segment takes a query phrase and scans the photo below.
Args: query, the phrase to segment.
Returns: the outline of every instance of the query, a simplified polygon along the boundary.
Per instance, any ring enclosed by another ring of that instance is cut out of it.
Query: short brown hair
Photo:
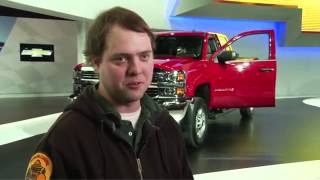
[[[115,7],[103,12],[99,15],[97,17],[92,24],[87,34],[85,47],[84,54],[86,58],[86,63],[91,63],[92,59],[93,59],[102,55],[103,51],[107,48],[105,43],[108,35],[111,29],[116,25],[118,25],[123,28],[137,32],[147,33],[150,38],[152,49],[155,45],[155,38],[149,27],[142,17],[136,13],[130,10],[120,7]]]

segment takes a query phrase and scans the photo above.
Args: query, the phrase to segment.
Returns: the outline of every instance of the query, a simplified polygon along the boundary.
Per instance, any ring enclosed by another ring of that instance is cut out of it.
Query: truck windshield
[[[156,48],[154,52],[156,58],[167,57],[190,57],[196,59],[200,59],[201,57],[202,47],[203,37],[201,36],[158,36],[156,39]]]

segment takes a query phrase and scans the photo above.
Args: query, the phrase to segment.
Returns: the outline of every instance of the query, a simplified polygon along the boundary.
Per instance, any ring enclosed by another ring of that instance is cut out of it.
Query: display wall
[[[2,49],[0,53],[0,75],[1,79],[0,88],[0,97],[30,96],[53,95],[66,95],[72,92],[72,68],[77,62],[77,36],[78,32],[76,22],[72,21],[38,19],[26,18],[16,18],[12,27],[9,32]],[[38,61],[34,62],[22,61],[20,59],[20,43],[37,44],[49,44],[54,46],[54,62],[44,62]],[[12,17],[2,17],[1,21],[12,21]]]

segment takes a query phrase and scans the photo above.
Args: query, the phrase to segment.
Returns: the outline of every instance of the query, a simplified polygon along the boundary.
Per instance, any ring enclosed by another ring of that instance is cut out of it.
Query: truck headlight
[[[183,96],[185,93],[185,88],[181,87],[177,87],[176,90],[176,94],[179,96]]]
[[[164,88],[162,89],[164,90],[160,91],[160,95],[167,96],[176,96],[176,95],[180,97],[185,95],[185,88],[183,87],[166,87],[168,88]]]
[[[184,71],[180,71],[174,70],[176,71],[171,71],[161,70],[157,69],[154,74],[153,83],[157,85],[156,86],[158,89],[158,95],[161,96],[177,98],[177,97],[181,97],[185,96],[185,91],[186,75]]]
[[[184,72],[179,71],[178,73],[177,71],[177,81],[184,81],[185,80],[185,76]]]
[[[164,73],[162,78],[160,77],[162,80],[160,81],[165,82],[181,82],[185,81],[185,73],[182,71],[168,71]]]

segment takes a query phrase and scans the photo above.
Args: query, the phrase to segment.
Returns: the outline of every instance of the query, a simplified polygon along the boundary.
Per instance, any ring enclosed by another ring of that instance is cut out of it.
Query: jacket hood
[[[98,122],[101,119],[97,119],[97,117],[101,117],[102,118],[105,114],[105,112],[103,110],[95,100],[94,97],[94,93],[93,88],[96,88],[93,86],[88,86],[90,87],[86,87],[78,98],[65,108],[64,111],[68,111],[71,110],[80,113],[88,118],[88,119],[93,120]],[[114,114],[110,112],[110,116],[112,114]]]

